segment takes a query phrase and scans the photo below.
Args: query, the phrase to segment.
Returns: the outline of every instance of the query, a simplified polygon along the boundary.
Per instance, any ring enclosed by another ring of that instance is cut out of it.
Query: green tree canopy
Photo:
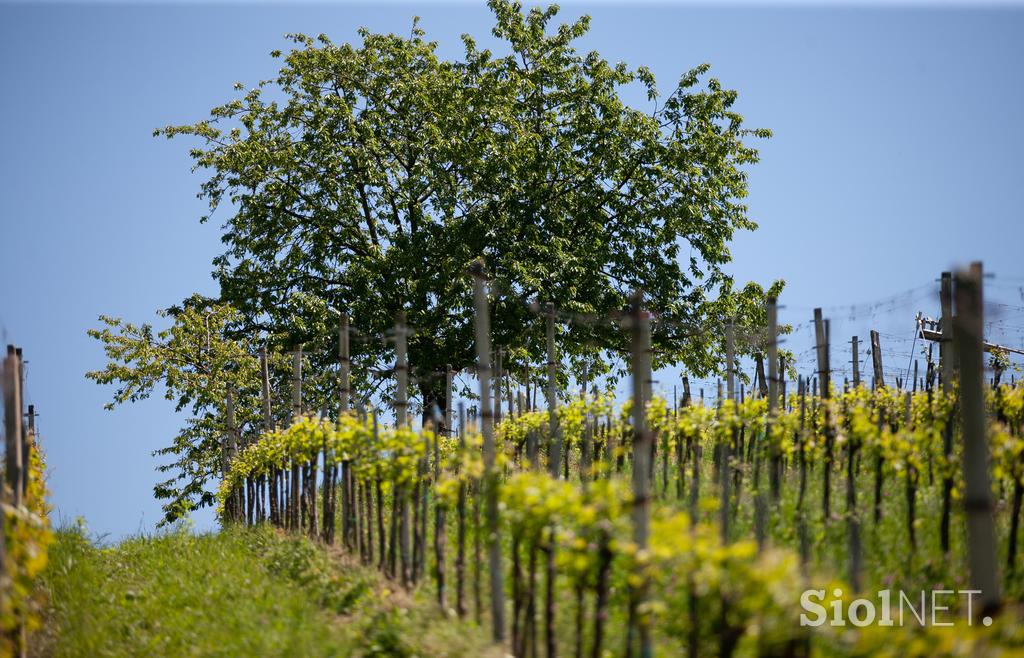
[[[493,345],[506,351],[505,368],[517,371],[544,361],[545,328],[530,302],[553,302],[559,310],[558,343],[562,356],[575,364],[586,359],[594,374],[607,373],[629,346],[627,337],[610,318],[626,307],[632,290],[643,290],[654,317],[655,366],[678,362],[699,376],[717,369],[724,351],[724,321],[732,316],[740,328],[740,350],[757,350],[756,340],[743,344],[764,325],[764,297],[782,290],[777,281],[768,292],[754,282],[738,289],[725,269],[735,231],[756,229],[743,202],[748,190],[745,168],[759,159],[750,139],[769,137],[769,131],[748,129],[733,108],[738,95],[708,76],[707,64],[685,72],[665,95],[648,69],[610,63],[596,52],[580,53],[574,44],[589,30],[589,17],[556,25],[557,6],[524,10],[519,2],[492,0],[494,49],[464,35],[464,57],[443,60],[415,21],[409,36],[360,31],[361,43],[337,45],[325,36],[293,35],[277,77],[245,90],[198,123],[162,128],[157,135],[193,137],[195,167],[208,175],[200,194],[223,219],[225,252],[213,263],[227,314],[222,328],[225,339],[237,339],[251,357],[257,341],[279,353],[304,344],[315,372],[337,359],[337,312],[349,313],[358,332],[352,343],[361,394],[378,391],[387,398],[386,378],[368,376],[371,369],[390,369],[394,356],[386,337],[400,309],[413,329],[408,346],[414,386],[426,411],[444,399],[439,372],[449,365],[458,370],[474,365],[472,287],[466,268],[482,256],[492,281]],[[109,354],[120,366],[95,377],[100,381],[131,381],[149,378],[144,354]],[[124,337],[139,340],[137,328],[116,323],[97,336],[110,348]],[[638,92],[647,99],[642,108],[629,105],[623,96]],[[215,410],[220,392],[211,390],[207,404]],[[198,457],[185,450],[179,468]],[[197,501],[197,489],[183,496]]]
[[[214,109],[209,120],[158,131],[167,136],[194,135],[202,142],[193,152],[197,167],[211,174],[201,191],[214,210],[230,201],[223,239],[227,250],[215,263],[223,298],[242,312],[246,332],[266,331],[285,341],[319,345],[326,356],[333,342],[328,309],[345,309],[365,335],[384,335],[401,308],[416,331],[410,342],[410,365],[428,400],[440,397],[431,376],[449,364],[458,369],[472,365],[471,293],[465,268],[482,254],[497,290],[493,322],[496,345],[509,350],[515,368],[542,359],[543,323],[527,308],[526,301],[553,301],[562,312],[604,318],[624,307],[630,290],[642,289],[659,319],[654,337],[659,363],[682,362],[695,373],[709,373],[720,358],[722,318],[736,313],[739,324],[764,320],[743,314],[763,301],[764,290],[755,284],[738,291],[722,267],[731,260],[728,245],[736,230],[755,229],[743,201],[748,188],[743,167],[757,161],[757,151],[744,140],[769,135],[766,130],[748,130],[732,107],[738,94],[705,77],[707,64],[686,72],[664,97],[649,70],[610,63],[596,53],[578,53],[573,44],[588,31],[589,17],[553,27],[557,6],[525,12],[519,3],[491,0],[501,54],[482,48],[466,34],[464,59],[443,61],[416,24],[408,37],[361,32],[362,45],[336,45],[326,37],[291,36],[297,47],[285,55],[279,76]],[[626,338],[609,323],[560,325],[559,344],[564,353],[596,359],[607,350],[624,350]],[[645,110],[629,106],[621,96],[630,87],[641,89],[649,101]],[[386,342],[365,342],[358,347],[376,359],[389,359]]]

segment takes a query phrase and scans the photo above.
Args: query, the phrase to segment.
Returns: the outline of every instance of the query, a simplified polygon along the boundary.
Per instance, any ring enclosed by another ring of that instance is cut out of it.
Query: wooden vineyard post
[[[736,401],[735,382],[735,329],[733,321],[731,319],[726,326],[726,348],[727,370],[727,379],[726,383],[727,389],[727,400]]]
[[[830,407],[828,403],[831,391],[828,335],[827,322],[823,321],[821,309],[816,307],[814,314],[818,371],[818,378],[824,410],[825,458],[822,472],[823,476],[822,510],[824,523],[828,524],[830,520],[831,484],[831,474],[833,467],[833,438],[831,428]]]
[[[30,449],[28,443],[28,434],[23,415],[22,417],[21,432],[19,439],[19,443],[21,451],[21,463],[22,463],[20,484],[21,486],[21,499],[24,501],[27,495],[27,488],[30,476]],[[19,411],[24,414],[24,403],[25,399],[24,388],[24,379],[25,363],[22,348],[16,346],[15,353],[17,358],[18,368],[17,372],[18,382]]]
[[[768,299],[768,347],[767,351],[768,365],[768,404],[769,422],[773,422],[778,410],[779,400],[779,364],[778,353],[777,300],[773,297]],[[771,442],[771,459],[770,466],[771,470],[769,475],[771,499],[773,503],[777,503],[780,495],[781,462],[782,456],[778,447],[775,442]]]
[[[583,422],[583,429],[581,441],[580,466],[580,475],[581,483],[586,484],[589,479],[592,463],[592,437],[591,416],[588,408],[584,415]],[[580,391],[581,398],[586,405],[588,377],[588,365],[584,363]]]
[[[445,370],[445,406],[443,431],[444,435],[451,437],[454,436],[453,425],[453,393],[454,371],[449,363]]]
[[[956,312],[953,335],[959,364],[960,382],[960,413],[963,441],[964,502],[967,525],[969,580],[972,589],[980,591],[980,614],[991,614],[1000,607],[1000,595],[996,569],[997,557],[992,497],[989,470],[989,454],[983,392],[983,314],[982,269],[980,263],[973,263],[969,271],[956,273]]]
[[[339,368],[338,375],[339,400],[338,415],[339,423],[344,415],[349,412],[351,400],[350,367],[350,320],[347,313],[341,313],[339,318],[338,339]],[[334,544],[337,516],[338,480],[339,465],[335,462],[333,453],[328,464],[325,453],[324,487],[328,491],[325,495],[324,529],[325,539],[328,544]],[[344,476],[348,470],[348,464],[340,464]],[[341,495],[345,497],[345,490],[343,486]],[[343,504],[343,513],[348,508]]]
[[[385,502],[381,478],[378,474],[374,483],[376,498],[376,513],[378,537],[378,568],[381,572],[393,577],[393,563],[389,558],[394,553],[394,538],[392,534],[390,543],[385,527],[384,512]],[[372,412],[372,428],[374,445],[379,445],[379,426],[378,409],[374,408]],[[394,509],[390,516],[394,519]]]
[[[339,371],[340,383],[339,416],[350,412],[352,396],[351,388],[350,319],[346,312],[340,316],[339,329]],[[341,469],[340,480],[342,541],[347,547],[352,548],[351,533],[351,519],[354,502],[352,498],[352,469],[350,460],[345,460],[340,464]],[[393,509],[392,514],[397,514]],[[376,412],[374,418],[376,422]]]
[[[446,522],[447,518],[447,508],[443,497],[438,497],[435,506],[435,523],[434,531],[436,587],[439,607],[442,615],[447,616],[446,546],[447,534]],[[441,414],[435,406],[434,411],[433,438],[433,483],[439,483],[441,474],[440,467],[441,462],[439,444],[443,429]]]
[[[652,435],[647,426],[646,413],[646,402],[651,376],[651,347],[650,320],[644,305],[642,292],[633,293],[629,322],[632,338],[632,421],[634,433],[632,486],[633,490],[633,540],[639,555],[645,555],[648,549],[650,516],[650,467]],[[645,564],[641,560],[638,566],[640,573],[636,574],[638,581],[631,594],[630,624],[627,633],[627,646],[631,646],[633,636],[639,638],[639,658],[649,658],[652,654],[650,619],[646,610],[649,585]]]
[[[408,427],[408,377],[407,354],[406,321],[404,312],[400,310],[396,316],[394,331],[396,358],[395,372],[396,380],[395,411],[396,415],[396,426],[400,428]]]
[[[719,466],[719,482],[721,502],[720,507],[720,526],[721,540],[724,545],[729,543],[730,531],[729,527],[730,523],[731,440],[726,440],[717,447]],[[728,402],[735,402],[734,370],[735,350],[734,323],[730,320],[726,326],[727,391]]]
[[[465,618],[467,610],[465,599],[466,512],[466,484],[457,470],[459,477],[457,508],[457,549],[455,565],[456,581],[456,613],[460,619]],[[466,420],[464,403],[460,401],[459,406],[459,420],[458,435],[460,455],[464,453],[466,448],[465,433],[465,424]],[[456,469],[461,463],[461,459],[456,461]]]
[[[786,368],[785,355],[778,355],[779,393],[780,404],[783,411],[787,410],[787,389]]]
[[[808,533],[804,503],[806,492],[807,476],[806,439],[805,435],[806,417],[806,397],[807,381],[802,376],[798,376],[798,391],[800,414],[799,428],[797,436],[797,454],[799,465],[799,477],[798,494],[796,506],[797,516],[797,529],[799,541],[801,566],[805,568],[809,557],[809,548]]]
[[[302,413],[302,348],[301,343],[292,354],[293,361],[292,366],[292,398],[291,423],[294,424],[300,420]],[[299,481],[299,464],[292,459],[290,475],[289,516],[288,527],[292,530],[299,530],[299,498],[300,494]]]
[[[489,310],[482,262],[477,260],[471,271],[474,278],[475,332],[477,355],[477,375],[480,385],[480,417],[483,451],[485,511],[487,530],[492,626],[492,638],[495,643],[501,643],[505,637],[503,576],[501,556],[501,542],[498,512],[498,477],[492,421],[493,422],[490,392],[490,333]],[[552,351],[553,335],[553,307],[549,306],[549,358]],[[559,461],[554,459],[554,476],[557,477]],[[549,364],[549,374],[553,373],[553,365]]]
[[[755,391],[762,399],[768,395],[768,389],[766,381],[764,362],[764,356],[759,352],[754,354],[755,362],[755,385],[751,390],[751,398],[755,397]]]
[[[824,399],[830,399],[830,379],[828,338],[825,323],[822,318],[822,309],[817,307],[814,311],[814,316],[816,339],[816,350],[818,370],[818,380],[821,384],[821,397]]]
[[[17,508],[23,504],[29,466],[27,453],[23,439],[24,432],[22,411],[23,400],[22,351],[9,344],[2,372],[3,380],[0,384],[4,400],[5,460],[5,481],[0,484],[0,503],[9,503]],[[27,657],[27,626],[24,619],[19,619],[4,631],[14,656]],[[0,510],[0,578],[6,578],[6,540],[3,527],[8,513]],[[12,585],[5,581],[2,585],[5,589]]]
[[[857,336],[853,336],[851,341],[852,357],[852,363],[853,387],[856,389],[860,387],[859,341]]]
[[[546,306],[547,366],[548,381],[547,386],[547,402],[548,406],[550,442],[549,451],[549,470],[553,478],[558,478],[561,460],[562,438],[558,430],[557,413],[557,365],[555,341],[555,313],[554,304],[549,302]]]
[[[751,448],[755,450],[754,459],[754,517],[755,535],[759,551],[764,549],[766,530],[767,504],[763,490],[761,472],[764,459],[764,443],[768,444],[770,452],[770,460],[767,467],[769,471],[769,485],[773,502],[777,498],[779,486],[778,479],[778,462],[777,451],[769,439],[777,402],[777,357],[775,339],[777,328],[777,307],[775,298],[768,298],[766,312],[768,324],[767,329],[769,372],[764,394],[768,401],[768,417],[765,436],[760,445],[755,447],[756,436],[750,436]],[[763,376],[763,357],[759,362],[759,376]]]
[[[879,335],[877,330],[871,330],[870,335],[873,370],[876,387],[881,388],[885,386],[884,374],[882,360]]]
[[[907,512],[907,526],[910,549],[912,553],[917,551],[917,545],[915,525],[916,511],[916,483],[918,476],[915,466],[908,464],[905,475],[905,492]],[[912,395],[908,392],[903,395],[904,404],[903,427],[907,430],[911,430],[911,413]]]
[[[226,477],[232,463],[238,456],[239,449],[238,442],[238,437],[235,423],[234,402],[234,392],[233,385],[229,384],[226,393],[226,432],[224,438],[223,453],[223,472]],[[245,509],[244,488],[236,487],[230,498],[235,522],[244,520]]]
[[[233,408],[230,388],[228,388],[225,401],[226,413],[226,418],[225,429],[221,436],[221,474],[222,480],[226,480],[229,472],[231,449],[231,426],[233,422]],[[225,521],[234,520],[237,491],[233,490],[228,497],[225,512]]]
[[[407,345],[405,330],[405,314],[400,310],[396,317],[394,332],[396,358],[395,373],[396,380],[395,407],[396,428],[405,429],[408,424],[407,407],[408,374],[406,361]],[[412,571],[411,540],[412,529],[410,525],[409,493],[404,486],[396,486],[396,500],[398,509],[391,513],[400,515],[399,534],[400,570],[402,586],[407,588],[411,586],[414,575]]]
[[[685,471],[686,461],[692,448],[689,438],[685,444],[684,443],[681,436],[677,436],[676,447],[677,473],[677,500],[683,500],[685,496]],[[684,410],[690,405],[691,401],[690,383],[688,377],[684,375],[682,378],[683,390],[682,406]]]
[[[953,390],[952,384],[954,369],[954,330],[952,312],[952,274],[944,271],[941,275],[940,295],[942,338],[939,345],[941,374],[941,391],[943,395],[951,395]],[[950,520],[952,508],[952,499],[953,483],[952,474],[945,467],[943,479],[942,506],[940,526],[940,545],[944,555],[950,552]],[[948,418],[943,429],[943,458],[947,468],[953,456],[953,418]]]
[[[856,482],[858,451],[862,448],[859,442],[851,439],[848,443],[847,455],[846,490],[846,511],[848,527],[849,581],[854,592],[859,591],[861,586],[861,554],[860,521],[857,505],[856,490]]]
[[[23,503],[23,472],[26,466],[23,461],[21,438],[22,432],[22,409],[20,369],[20,359],[13,345],[8,345],[3,371],[4,380],[3,385],[5,436],[5,471],[6,481],[2,484],[9,492],[11,503],[17,508]]]
[[[823,521],[827,524],[829,520],[831,497],[831,470],[833,470],[833,445],[831,445],[831,434],[829,427],[831,420],[828,415],[828,400],[831,388],[828,364],[828,340],[825,334],[825,324],[821,317],[821,309],[817,307],[814,311],[814,334],[818,368],[818,380],[821,384],[821,398],[824,409],[825,452],[824,467],[821,471],[822,477],[821,500],[821,514]]]
[[[955,361],[954,324],[952,307],[953,303],[953,285],[951,272],[942,272],[940,279],[940,291],[941,325],[942,332],[939,347],[942,391],[947,392],[951,390],[954,375]]]
[[[22,482],[23,484],[23,498],[27,498],[31,475],[32,475],[30,465],[32,461],[32,452],[36,446],[36,436],[35,419],[37,415],[33,403],[27,406],[27,429],[24,433],[25,438],[22,451],[22,460],[24,465]],[[23,387],[23,383],[19,382],[19,387]],[[22,359],[22,369],[25,363]]]
[[[504,349],[497,349],[493,351],[494,357],[494,364],[492,376],[493,384],[493,406],[492,410],[494,418],[494,424],[496,425],[500,423],[502,419],[501,403],[502,399],[502,378]]]
[[[268,357],[266,347],[260,347],[261,389],[263,432],[272,432],[274,428],[271,399]],[[271,523],[279,526],[277,491],[277,468],[271,468],[269,475],[269,488],[268,493]]]

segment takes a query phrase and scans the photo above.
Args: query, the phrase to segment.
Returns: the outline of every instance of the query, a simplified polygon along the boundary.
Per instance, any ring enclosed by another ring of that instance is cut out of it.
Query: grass
[[[268,529],[232,529],[218,533],[195,535],[181,529],[152,537],[133,538],[107,548],[91,543],[82,527],[59,530],[43,580],[50,599],[44,630],[31,642],[37,655],[75,656],[486,656],[489,651],[484,631],[469,624],[443,619],[426,595],[392,592],[383,578],[306,539],[283,536]]]

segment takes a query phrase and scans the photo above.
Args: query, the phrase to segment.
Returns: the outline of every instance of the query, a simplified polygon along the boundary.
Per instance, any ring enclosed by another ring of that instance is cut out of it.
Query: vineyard
[[[11,231],[0,333],[25,336],[34,365],[12,344],[3,362],[3,459],[0,465],[0,657],[279,656],[590,658],[1024,657],[1024,347],[1024,279],[1020,278],[1013,176],[1020,128],[997,113],[1020,107],[1019,54],[1008,12],[893,12],[893,23],[849,12],[703,7],[600,7],[610,22],[591,34],[591,15],[535,2],[487,0],[476,7],[438,7],[429,21],[443,44],[403,7],[143,7],[5,8],[13,102],[2,105],[17,161],[5,174]],[[747,122],[739,110],[785,135],[764,178],[749,178],[773,129]],[[154,405],[106,424],[93,414],[150,400]],[[180,188],[196,182],[166,165],[185,159],[202,179],[192,201]],[[247,53],[273,33],[270,70]],[[972,252],[986,257],[961,269],[921,276]],[[175,224],[184,213],[212,225],[193,235]],[[212,258],[209,278],[190,279],[192,258]],[[627,34],[652,62],[626,64]],[[338,28],[349,43],[296,30]],[[965,94],[948,80],[969,80],[985,94]]]
[[[817,376],[790,381],[772,297],[765,308],[766,352],[748,391],[738,372],[737,327],[726,322],[727,362],[714,404],[691,394],[689,378],[681,378],[682,396],[668,399],[653,394],[651,331],[660,318],[644,308],[642,294],[613,322],[629,337],[631,396],[623,401],[557,360],[557,342],[549,341],[548,379],[529,388],[502,367],[490,343],[488,282],[481,266],[474,268],[477,392],[455,404],[454,371],[445,372],[446,398],[417,426],[411,421],[404,317],[389,335],[395,353],[393,406],[384,409],[353,393],[349,317],[338,326],[337,407],[307,412],[303,353],[234,355],[260,384],[247,396],[228,384],[215,504],[223,527],[217,539],[177,533],[119,546],[113,571],[79,529],[48,530],[43,461],[32,424],[36,412],[20,413],[21,353],[11,348],[5,364],[4,575],[4,655],[26,655],[48,617],[76,630],[74,649],[50,637],[43,645],[59,655],[120,655],[125,649],[75,611],[82,604],[111,617],[107,624],[172,623],[165,608],[143,609],[145,578],[178,569],[203,590],[182,589],[183,601],[235,607],[234,597],[258,590],[275,602],[266,610],[241,611],[216,627],[181,621],[174,632],[145,639],[158,652],[217,653],[217,643],[244,642],[248,650],[266,654],[485,655],[487,641],[514,656],[982,656],[1013,655],[1023,647],[1019,603],[1024,595],[1019,538],[1024,492],[1024,383],[984,380],[980,267],[943,279],[951,301],[939,335],[940,356],[909,389],[856,379],[839,384],[831,375],[829,322],[815,312]],[[284,636],[271,635],[252,622],[269,615],[288,620]],[[256,430],[243,437],[235,412],[262,409]],[[272,369],[291,367],[290,391],[274,391]],[[579,394],[558,393],[558,376],[567,374],[580,383]],[[346,614],[345,624],[318,620],[324,606]],[[416,604],[387,604],[389,588],[407,593]],[[99,592],[123,587],[123,602],[112,606]],[[548,398],[542,407],[533,400],[543,383]],[[260,564],[255,574],[228,565]]]
[[[638,304],[620,320],[633,337],[633,398],[620,407],[610,395],[589,392],[546,409],[532,409],[491,371],[483,279],[477,278],[480,395],[472,416],[460,405],[457,424],[449,411],[414,431],[406,416],[403,326],[397,325],[395,426],[384,426],[375,408],[351,409],[345,396],[334,413],[304,416],[297,358],[292,423],[243,446],[228,438],[218,508],[225,524],[267,524],[344,547],[403,587],[432,590],[440,613],[483,623],[515,656],[704,655],[995,655],[1022,642],[1015,604],[1023,595],[1018,540],[1024,479],[1024,386],[1003,384],[982,389],[980,337],[974,325],[979,277],[959,277],[954,341],[942,348],[947,360],[930,366],[921,391],[855,384],[835,392],[828,371],[827,325],[821,323],[820,376],[785,393],[772,346],[765,391],[739,396],[728,367],[727,392],[715,406],[692,401],[686,381],[681,401],[650,396],[650,317]],[[866,620],[850,607],[859,595],[881,591],[922,593],[902,603],[897,629],[868,622],[801,626],[798,602],[806,589],[821,590],[819,601],[832,620]],[[956,629],[924,623],[938,611],[955,610]],[[349,375],[342,337],[342,391]],[[520,402],[501,415],[503,398]],[[923,596],[930,590],[942,591],[945,600]],[[923,621],[904,624],[904,613]]]
[[[0,382],[4,400],[4,460],[0,478],[0,599],[0,656],[21,655],[27,650],[29,634],[38,630],[41,624],[46,598],[39,584],[40,576],[47,564],[48,548],[53,540],[49,519],[44,456],[39,447],[34,425],[35,415],[33,405],[28,406],[28,423],[22,423],[23,413],[21,392],[24,373],[21,349],[8,345]]]

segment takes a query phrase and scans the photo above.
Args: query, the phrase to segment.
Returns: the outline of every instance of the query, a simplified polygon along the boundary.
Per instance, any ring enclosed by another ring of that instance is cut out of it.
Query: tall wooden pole
[[[452,421],[453,415],[453,390],[454,372],[450,364],[447,364],[445,372],[445,402],[444,425],[444,433],[448,436],[454,436]]]
[[[773,414],[778,406],[778,382],[779,374],[778,370],[777,337],[777,300],[773,297],[768,299],[767,315],[768,327],[768,345],[767,349],[768,367],[768,380],[769,414]]]
[[[719,476],[720,482],[720,527],[722,545],[728,544],[730,537],[730,502],[731,467],[732,437],[729,437],[719,446],[720,460]],[[734,325],[731,319],[726,326],[727,389],[727,399],[731,402],[735,402],[734,377],[735,344]]]
[[[941,389],[943,394],[949,395],[953,390],[954,364],[954,323],[952,307],[953,295],[952,273],[942,271],[940,288],[941,320],[942,333],[939,346],[941,374]],[[950,524],[952,509],[952,501],[953,481],[952,474],[944,470],[941,519],[940,524],[940,546],[944,554],[948,554],[950,550]],[[943,428],[943,455],[947,464],[951,461],[953,450],[953,437],[954,423],[950,417]],[[929,359],[929,371],[932,372],[931,364]]]
[[[406,320],[404,311],[399,311],[396,316],[394,334],[396,356],[395,375],[396,379],[395,410],[396,425],[399,429],[408,427],[408,394],[407,345],[405,326]],[[404,485],[396,489],[399,515],[399,545],[401,568],[401,581],[404,587],[410,587],[415,577],[412,561],[412,535],[413,529],[410,524],[409,493]]]
[[[302,369],[303,347],[300,343],[292,353],[293,360],[292,377],[291,421],[293,424],[301,418],[302,414]]]
[[[820,383],[821,399],[826,402],[831,396],[831,377],[829,353],[829,329],[828,322],[822,319],[822,312],[820,308],[815,308],[814,317],[817,345],[818,379]],[[826,524],[830,522],[831,482],[831,474],[833,466],[833,435],[829,413],[830,406],[826,403],[824,407],[825,461],[822,471],[823,479],[822,506],[823,520]]]
[[[954,323],[952,315],[952,272],[942,272],[940,290],[941,320],[942,333],[939,346],[941,374],[941,385],[943,392],[948,393],[952,388],[952,382],[954,375]]]
[[[22,505],[23,479],[23,465],[21,448],[22,422],[22,404],[20,382],[20,360],[13,345],[8,345],[3,371],[3,385],[5,436],[5,463],[6,485],[10,490],[13,497],[12,502],[16,507]]]
[[[21,453],[21,460],[22,464],[21,475],[21,494],[22,500],[25,500],[29,478],[30,462],[30,452],[28,442],[28,432],[24,422],[21,423],[21,433],[19,438]],[[22,348],[17,346],[15,351],[18,363],[19,413],[24,414],[24,401],[25,397],[24,390],[25,361]]]
[[[989,453],[983,391],[983,312],[982,269],[980,263],[973,263],[968,272],[958,272],[956,276],[956,316],[954,320],[954,337],[956,353],[959,361],[961,405],[960,410],[963,440],[964,504],[967,522],[969,581],[972,589],[980,590],[980,614],[992,613],[1000,606],[1000,595],[997,571],[997,553],[989,465]]]
[[[400,429],[408,426],[408,376],[407,353],[406,321],[404,311],[399,311],[396,317],[396,322],[394,332],[395,336],[396,356],[395,374],[396,378],[396,398],[395,402],[396,424]]]
[[[580,473],[581,481],[585,484],[589,478],[592,462],[591,458],[592,448],[591,417],[589,411],[584,414],[583,425],[583,431],[581,440]],[[583,368],[582,378],[580,382],[580,395],[582,400],[586,403],[588,378],[588,364],[584,363]]]
[[[853,385],[855,389],[860,387],[859,340],[857,336],[853,336],[851,343],[852,347],[852,363]]]
[[[331,490],[330,494],[331,504],[328,535],[328,543],[333,543],[334,539],[335,510],[338,496],[338,471],[340,465],[341,514],[343,542],[348,546],[351,542],[350,518],[355,502],[352,498],[351,464],[347,459],[339,465],[331,465],[329,476],[325,472]],[[351,383],[350,316],[344,312],[339,316],[338,339],[339,369],[339,419],[350,411],[352,398]]]
[[[350,409],[351,393],[350,374],[351,370],[350,347],[350,320],[347,313],[343,313],[340,318],[338,338],[339,342],[339,392],[340,396],[339,403],[339,410],[342,415]]]
[[[230,464],[238,457],[238,442],[235,424],[234,401],[234,393],[233,386],[229,384],[226,393],[226,432],[224,436],[222,450],[222,468],[223,476],[226,477],[230,468]],[[244,506],[243,489],[239,486],[231,495],[233,520],[240,521],[244,514]]]
[[[27,499],[29,485],[32,472],[31,468],[32,456],[32,452],[36,446],[36,429],[35,422],[36,414],[34,405],[30,404],[27,407],[27,414],[28,422],[22,452],[23,467],[22,488],[23,498]]]
[[[558,478],[560,469],[562,446],[562,438],[558,430],[557,415],[557,385],[556,381],[557,371],[557,363],[555,343],[555,313],[554,304],[549,302],[546,306],[547,328],[547,372],[548,376],[547,389],[547,399],[549,419],[549,432],[551,439],[549,451],[549,470],[552,476]]]
[[[477,355],[477,376],[480,387],[480,418],[483,441],[484,489],[485,497],[491,603],[492,638],[495,643],[503,642],[505,634],[505,613],[500,530],[498,512],[498,477],[493,430],[492,401],[490,395],[490,334],[489,309],[482,261],[473,265],[475,313],[475,332]],[[554,467],[557,475],[558,460],[554,460]]]
[[[650,347],[651,338],[649,316],[643,305],[643,293],[635,292],[632,298],[630,325],[632,336],[632,420],[634,432],[633,462],[633,511],[634,541],[640,554],[646,553],[649,541],[650,507],[650,472],[653,437],[646,424],[646,401],[651,378]],[[645,567],[641,564],[640,582],[634,589],[632,600],[631,622],[637,626],[641,658],[649,658],[652,654],[652,646],[649,619],[639,619],[648,615],[645,611],[649,585]]]
[[[268,356],[266,347],[260,347],[260,355],[262,410],[264,431],[273,431],[274,425],[272,411]]]
[[[735,388],[735,352],[734,325],[731,319],[726,326],[726,330],[727,386],[727,399],[736,401]]]
[[[266,347],[260,347],[261,386],[263,426],[264,433],[274,431],[274,424],[272,408],[270,385],[268,356]],[[278,495],[279,489],[279,469],[272,467],[267,480],[270,517],[271,522],[277,525],[281,523],[279,516],[280,511]]]
[[[503,361],[504,349],[496,349],[494,352],[493,387],[493,406],[492,411],[494,415],[494,422],[496,425],[501,422],[502,418],[501,404],[502,400],[502,379]]]
[[[830,397],[830,375],[828,359],[828,347],[825,326],[822,316],[822,308],[814,308],[814,318],[816,341],[816,350],[818,370],[818,379],[821,383],[821,397],[826,399]]]
[[[876,388],[881,388],[885,386],[884,374],[880,344],[879,333],[875,330],[870,330],[871,350],[875,382]]]
[[[299,421],[302,415],[302,347],[300,343],[292,354],[293,359],[292,370],[292,398],[291,423],[293,424]],[[289,526],[293,529],[299,529],[299,513],[300,505],[299,501],[300,491],[300,470],[298,462],[293,460],[291,465],[290,480],[290,517]]]
[[[768,344],[767,348],[768,368],[768,404],[769,422],[774,422],[779,402],[779,376],[777,310],[777,300],[772,296],[768,301],[767,311],[768,331]],[[781,460],[781,454],[777,446],[772,445],[769,478],[771,498],[773,502],[778,500],[780,492]]]

